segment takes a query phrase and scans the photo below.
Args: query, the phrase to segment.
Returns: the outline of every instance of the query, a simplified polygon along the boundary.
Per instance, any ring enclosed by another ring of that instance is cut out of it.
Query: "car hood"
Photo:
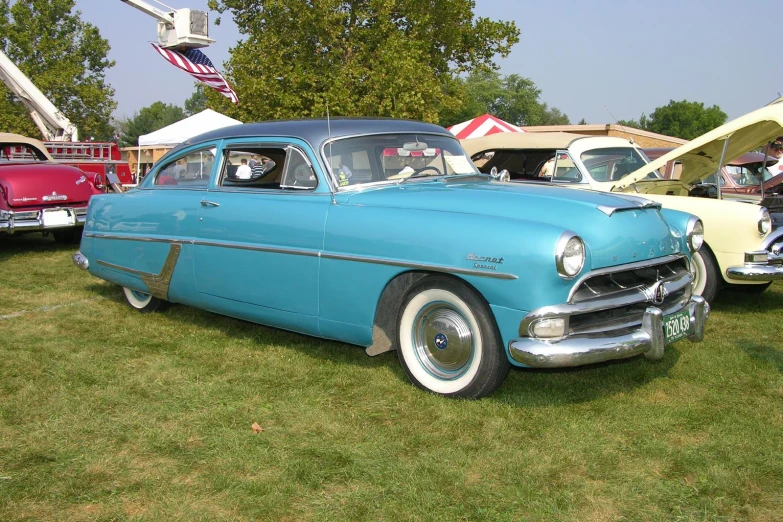
[[[641,180],[670,161],[679,161],[682,165],[682,173],[680,179],[683,183],[692,184],[717,171],[723,150],[725,137],[729,138],[724,161],[726,161],[763,146],[770,141],[783,134],[783,102],[778,102],[742,116],[707,133],[675,149],[622,178],[616,185],[616,190],[621,190]]]
[[[646,199],[625,195],[605,193],[532,183],[467,182],[447,181],[414,181],[398,185],[376,187],[355,192],[338,193],[338,203],[365,206],[401,208],[420,211],[450,212],[476,215],[476,220],[486,216],[540,223],[547,226],[554,226],[577,233],[584,239],[592,254],[593,267],[610,266],[652,258],[679,252],[681,248],[679,236],[674,234],[660,214],[658,204]]]
[[[0,166],[0,186],[10,207],[18,207],[48,205],[59,205],[67,203],[80,203],[87,202],[92,194],[91,185],[86,175],[79,168],[50,163],[29,164],[15,164]]]

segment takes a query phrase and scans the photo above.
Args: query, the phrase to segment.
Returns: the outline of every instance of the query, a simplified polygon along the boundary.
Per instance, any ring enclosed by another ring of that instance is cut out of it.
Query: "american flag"
[[[168,49],[164,49],[152,42],[154,49],[169,62],[181,69],[187,72],[200,81],[219,92],[231,100],[234,104],[238,104],[238,97],[226,80],[217,70],[207,56],[197,49],[189,49],[182,52]]]

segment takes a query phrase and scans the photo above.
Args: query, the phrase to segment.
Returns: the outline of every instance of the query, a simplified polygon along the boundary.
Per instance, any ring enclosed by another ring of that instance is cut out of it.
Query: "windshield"
[[[632,147],[613,147],[589,150],[581,154],[580,158],[593,179],[600,182],[609,181],[616,181],[640,168],[647,163],[638,150]],[[650,174],[644,179],[659,179],[661,174],[656,171]]]
[[[416,134],[385,134],[381,135],[363,136],[336,140],[324,146],[324,152],[336,183],[340,187],[344,187],[388,181],[401,181],[413,177],[446,176],[477,174],[477,170],[456,139],[443,136]]]
[[[37,148],[29,144],[23,143],[6,143],[0,143],[0,163],[21,162],[44,162],[49,160],[44,153]]]

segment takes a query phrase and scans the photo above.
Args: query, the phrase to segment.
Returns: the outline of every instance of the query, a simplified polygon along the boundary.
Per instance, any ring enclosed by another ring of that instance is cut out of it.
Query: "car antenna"
[[[633,138],[623,125],[619,123],[619,122],[614,116],[608,108],[608,106],[605,106],[605,110],[608,112],[611,117],[615,122],[621,129],[624,132],[629,136],[629,141],[632,146],[634,144],[634,140]]]

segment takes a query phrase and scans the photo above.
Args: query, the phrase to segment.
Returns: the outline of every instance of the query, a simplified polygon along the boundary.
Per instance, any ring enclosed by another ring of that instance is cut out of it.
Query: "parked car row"
[[[763,291],[775,280],[783,279],[783,228],[773,230],[771,217],[767,208],[742,202],[702,198],[703,192],[694,190],[700,181],[718,170],[722,156],[730,158],[762,145],[783,133],[783,104],[775,104],[753,112],[716,129],[662,156],[650,163],[641,149],[631,141],[614,137],[593,137],[563,133],[504,133],[463,141],[463,146],[481,171],[506,170],[512,182],[525,181],[544,182],[570,188],[595,190],[605,192],[634,194],[658,202],[665,208],[689,212],[699,217],[705,225],[704,245],[693,257],[694,293],[711,302],[722,287],[730,286],[750,291]],[[678,179],[664,178],[660,170],[669,163],[680,163],[682,168]],[[725,136],[730,136],[726,154],[722,154]]]
[[[40,231],[84,224],[80,251],[73,255],[75,265],[122,287],[129,305],[141,312],[155,312],[170,303],[179,303],[246,320],[365,347],[368,356],[395,350],[405,373],[415,385],[443,396],[477,398],[488,395],[502,383],[511,366],[538,368],[568,367],[643,355],[652,361],[663,357],[666,345],[685,339],[702,341],[711,301],[721,287],[731,284],[757,292],[783,276],[783,229],[773,231],[766,208],[741,202],[691,197],[692,182],[725,163],[714,159],[715,139],[730,135],[742,138],[720,147],[739,157],[739,146],[757,146],[783,132],[783,109],[764,112],[763,133],[748,118],[708,140],[695,141],[650,163],[641,148],[623,139],[561,134],[502,134],[460,142],[440,126],[401,120],[353,119],[281,121],[228,127],[190,139],[168,153],[136,188],[122,194],[100,194],[95,182],[63,169],[62,182],[91,192],[50,208],[41,195],[24,196],[0,182],[5,202],[29,203]],[[680,179],[665,179],[659,169],[671,160],[682,163]],[[4,212],[6,231],[20,228],[19,209]],[[183,165],[197,165],[198,176],[182,175]],[[29,149],[39,162],[50,159]]]

